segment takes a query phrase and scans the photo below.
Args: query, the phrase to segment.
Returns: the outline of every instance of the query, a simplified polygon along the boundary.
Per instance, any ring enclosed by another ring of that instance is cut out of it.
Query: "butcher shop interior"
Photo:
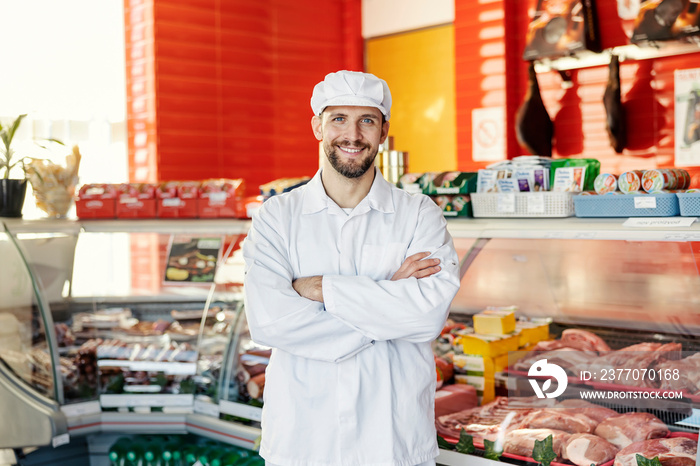
[[[392,92],[390,129],[373,162],[378,176],[414,196],[427,196],[439,207],[459,258],[459,287],[441,331],[430,344],[435,364],[434,421],[438,465],[699,466],[700,390],[700,0],[308,0],[267,2],[166,0],[41,1],[3,3],[1,37],[10,48],[0,85],[0,409],[0,466],[29,465],[76,466],[265,465],[260,452],[266,371],[274,350],[253,340],[246,315],[244,242],[257,212],[266,201],[307,185],[324,161],[323,147],[309,130],[311,90],[317,82],[336,70],[363,71],[384,78]],[[377,261],[395,260],[395,250],[381,250]]]

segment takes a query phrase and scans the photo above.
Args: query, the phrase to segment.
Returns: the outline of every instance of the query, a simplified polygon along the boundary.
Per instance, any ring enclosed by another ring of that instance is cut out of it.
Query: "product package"
[[[162,183],[156,189],[157,206],[156,215],[160,218],[196,218],[198,214],[197,211],[197,201],[200,182],[190,181],[171,181]]]
[[[631,42],[637,44],[644,44],[649,42],[675,40],[692,40],[692,36],[698,36],[700,32],[700,3],[694,0],[643,0],[639,7],[639,11],[634,22],[634,27],[631,38]]]
[[[117,186],[118,199],[117,200],[117,218],[156,218],[156,199],[155,194],[156,186],[149,183],[123,183]]]
[[[245,184],[243,179],[210,179],[202,181],[199,187],[198,214],[199,218],[245,218],[245,213],[241,208],[241,204],[240,200],[243,196],[245,191]]]
[[[76,201],[76,214],[81,219],[112,219],[116,217],[116,205],[117,191],[114,185],[110,184],[85,184],[79,189]]]

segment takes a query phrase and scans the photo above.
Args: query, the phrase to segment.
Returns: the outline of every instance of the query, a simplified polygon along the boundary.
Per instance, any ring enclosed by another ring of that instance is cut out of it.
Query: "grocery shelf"
[[[447,219],[448,228],[452,235],[461,238],[561,239],[625,240],[642,241],[700,241],[700,223],[696,221],[689,226],[670,226],[678,217],[654,219],[662,226],[644,227],[635,227],[625,226],[626,218],[587,218],[570,217],[566,218],[485,218]],[[193,233],[245,234],[250,227],[251,220],[229,219],[162,219],[114,220],[37,219],[31,220],[3,218],[2,221],[12,233],[76,233],[82,230],[89,232],[140,232],[173,233],[184,232]]]
[[[501,238],[524,239],[578,239],[601,240],[658,241],[700,241],[700,225],[696,220],[691,226],[685,227],[658,226],[652,227],[633,227],[625,226],[626,218],[584,218],[571,217],[554,219],[532,218],[507,218],[491,219],[485,218],[463,219],[448,219],[448,229],[454,238]],[[668,218],[655,220],[661,224],[672,223],[671,219],[679,217]]]
[[[172,233],[185,232],[194,234],[201,233],[234,234],[246,233],[250,227],[250,221],[238,219],[143,219],[131,220],[127,219],[101,220],[51,219],[43,219],[31,220],[5,218],[0,219],[12,233],[35,233],[46,232],[71,234],[83,230],[87,232],[139,232]]]

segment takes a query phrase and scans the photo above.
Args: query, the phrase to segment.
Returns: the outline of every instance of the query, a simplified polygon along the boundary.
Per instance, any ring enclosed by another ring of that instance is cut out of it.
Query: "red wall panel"
[[[700,52],[681,55],[636,61],[623,59],[621,66],[622,100],[626,110],[629,133],[628,148],[619,156],[611,148],[605,128],[606,117],[602,99],[608,76],[607,65],[570,71],[573,86],[566,90],[562,85],[562,77],[555,71],[537,74],[541,93],[549,114],[555,124],[554,157],[589,157],[601,160],[603,170],[616,173],[633,168],[643,169],[674,166],[674,114],[673,73],[675,69],[695,68],[700,61]],[[467,0],[456,0],[455,17],[457,84],[458,165],[460,169],[476,169],[486,164],[471,161],[471,110],[484,106],[485,99],[497,104],[501,97],[506,110],[507,156],[511,158],[527,152],[516,143],[514,121],[515,113],[522,102],[527,88],[527,63],[522,60],[525,33],[537,0],[497,0],[475,3]],[[628,43],[624,25],[617,15],[616,1],[599,0],[597,4],[601,42],[606,51]],[[491,78],[486,70],[488,61],[502,57],[505,61],[505,86],[486,89],[485,82]],[[482,56],[484,44],[502,45],[503,54],[497,57]],[[503,25],[504,35],[488,34]],[[493,11],[500,9],[502,16]]]
[[[131,90],[128,115],[129,127],[140,133],[139,146],[129,135],[130,178],[135,181],[226,177],[245,178],[249,194],[257,193],[260,184],[282,177],[312,175],[318,167],[318,144],[311,132],[309,100],[313,86],[328,73],[342,68],[362,70],[361,0],[329,0],[320,8],[313,0],[254,2],[235,0],[125,0],[127,50],[133,55],[127,62],[128,84]]]

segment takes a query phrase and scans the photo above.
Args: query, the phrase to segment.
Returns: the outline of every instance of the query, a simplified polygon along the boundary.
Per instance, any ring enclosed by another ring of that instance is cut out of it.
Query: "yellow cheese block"
[[[506,354],[510,351],[517,351],[519,347],[519,336],[516,332],[509,335],[494,335],[468,334],[458,335],[452,343],[457,346],[461,346],[462,353],[470,355],[479,355],[493,358],[501,355]]]
[[[540,323],[542,322],[530,322],[518,321],[516,324],[516,330],[519,331],[520,337],[519,344],[521,348],[538,343],[549,339],[549,322]]]
[[[477,334],[496,335],[502,335],[509,334],[515,331],[516,327],[516,320],[513,310],[485,310],[473,316],[474,329]]]

